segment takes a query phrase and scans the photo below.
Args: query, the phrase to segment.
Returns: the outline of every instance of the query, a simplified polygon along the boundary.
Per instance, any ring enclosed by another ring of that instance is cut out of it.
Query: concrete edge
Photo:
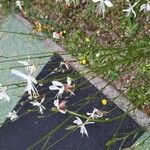
[[[119,108],[125,112],[127,112],[131,118],[137,122],[140,126],[145,127],[150,131],[150,117],[141,110],[137,108],[121,93],[112,85],[110,84],[106,81],[100,76],[98,76],[94,73],[93,73],[86,67],[82,65],[77,61],[78,62],[72,62],[71,65],[74,69],[80,72],[86,73],[84,77],[92,84],[98,89],[103,92],[103,93],[108,99],[112,100],[114,104],[116,104]],[[66,51],[63,47],[57,44],[50,39],[46,39],[42,42],[45,42],[46,46],[48,46],[48,48],[51,44],[55,44],[58,49],[55,51],[53,52],[60,53],[64,53],[64,55],[61,55],[61,57],[65,60],[72,60],[76,59],[74,58],[69,54],[65,54]],[[32,30],[32,26],[30,22],[28,22],[25,18],[18,14],[17,13],[16,17],[18,20],[28,28]]]

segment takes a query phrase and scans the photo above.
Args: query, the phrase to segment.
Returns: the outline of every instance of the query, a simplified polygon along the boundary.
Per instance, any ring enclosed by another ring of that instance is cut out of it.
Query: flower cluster
[[[58,92],[56,95],[56,97],[57,99],[62,97],[62,94],[65,92],[70,93],[70,95],[76,95],[74,93],[74,89],[75,85],[72,85],[72,81],[70,77],[67,77],[67,82],[68,83],[64,84],[58,81],[52,81],[52,85],[50,86],[49,87],[50,90],[57,90]]]
[[[88,112],[86,113],[87,115],[88,116],[86,121],[85,122],[81,122],[83,121],[78,117],[76,115],[76,119],[72,122],[75,123],[77,126],[77,128],[80,128],[80,133],[82,134],[82,138],[84,134],[88,137],[89,137],[88,132],[85,126],[85,125],[94,124],[95,123],[94,120],[100,118],[101,118],[109,112],[103,111],[101,111],[96,108],[95,107],[91,113]],[[92,120],[92,122],[90,121],[88,120]]]
[[[98,14],[102,14],[103,18],[105,17],[106,9],[106,7],[110,7],[108,8],[113,7],[113,5],[111,1],[109,0],[91,0],[95,3],[98,3],[97,10],[96,10]]]
[[[66,105],[67,101],[65,100],[60,101],[60,98],[62,98],[63,93],[68,93],[71,95],[69,96],[74,95],[76,94],[74,92],[75,84],[72,85],[72,79],[69,77],[67,77],[67,83],[64,84],[58,81],[52,81],[52,85],[50,86],[49,87],[50,90],[54,91],[58,91],[55,97],[56,97],[56,100],[54,100],[54,105],[57,109],[57,110],[63,114],[67,113],[66,112]],[[68,96],[67,98],[69,98]]]
[[[102,17],[105,18],[105,14],[106,14],[107,7],[110,8],[112,8],[114,5],[111,0],[92,0],[92,2],[97,4],[97,8],[96,10],[97,14],[102,14]],[[128,6],[128,8],[121,10],[124,12],[125,12],[127,17],[132,16],[135,18],[137,15],[135,10],[134,9],[140,1],[141,0],[139,0],[132,4],[131,3],[129,0],[127,0]],[[150,10],[150,1],[148,0],[147,1],[147,3],[145,3],[140,6],[140,10],[138,11],[142,12],[140,11],[144,11],[144,13],[148,14],[147,20],[148,22]],[[75,5],[77,5],[75,1],[73,0],[64,0],[67,6],[69,6],[73,3]],[[56,0],[57,4],[59,2],[63,2],[63,0]],[[80,0],[79,2],[81,3]],[[79,3],[78,4],[79,6]]]
[[[26,68],[26,70],[27,74],[15,69],[13,69],[11,70],[11,74],[13,74],[24,79],[24,81],[25,79],[27,84],[25,90],[25,92],[26,90],[29,96],[28,98],[30,99],[37,98],[39,95],[38,91],[34,85],[38,83],[36,79],[32,76],[36,70],[36,68],[34,64],[30,64],[30,59],[27,60],[29,61],[18,61],[18,63],[23,64]],[[3,99],[9,102],[10,98],[7,94],[6,91],[7,88],[6,87],[2,87],[2,85],[0,85],[0,99]],[[14,110],[8,114],[7,117],[8,117],[13,121],[17,119],[18,117],[17,112]],[[44,101],[42,100],[41,99],[41,103],[35,101],[30,103],[34,104],[32,105],[34,106],[38,106],[41,113],[43,112],[42,110],[46,108],[40,104]]]
[[[72,96],[76,94],[74,92],[75,84],[72,84],[72,79],[69,77],[67,77],[67,79],[66,83],[63,83],[59,81],[52,81],[52,85],[49,86],[49,89],[53,91],[59,91],[56,94],[56,99],[53,103],[55,107],[56,108],[52,110],[55,110],[63,114],[66,114],[68,110],[67,111],[66,106],[67,108],[66,103],[69,101],[65,100],[60,100],[62,97],[64,93],[69,93],[71,97]],[[85,135],[88,137],[88,132],[85,126],[91,124],[95,124],[94,119],[100,118],[107,114],[107,112],[98,110],[97,108],[94,108],[92,112],[91,113],[87,112],[86,115],[87,115],[87,119],[84,123],[78,116],[74,117],[77,118],[72,122],[77,125],[74,127],[79,128],[80,128],[80,133],[82,134],[82,138],[84,134]],[[68,71],[70,69],[69,64],[70,63],[61,62],[58,68],[54,69],[53,73],[57,72],[61,68],[59,67],[65,66]],[[105,103],[106,105],[106,101],[105,99]],[[90,121],[91,119],[92,121],[92,122]],[[68,96],[67,98],[69,98]],[[65,98],[66,100],[66,97]]]
[[[41,102],[39,102],[36,100],[32,102],[29,102],[34,106],[35,106],[39,108],[39,112],[42,114],[43,114],[43,110],[47,109],[41,104],[44,102],[45,98],[44,96],[41,100]]]
[[[26,84],[27,84],[25,89],[27,92],[29,96],[28,97],[29,100],[34,100],[29,102],[33,107],[38,108],[38,110],[40,114],[44,114],[44,110],[46,110],[45,105],[44,107],[45,95],[39,101],[39,98],[40,96],[36,87],[35,84],[38,84],[38,82],[33,75],[36,70],[36,69],[35,65],[31,63],[30,59],[27,60],[29,61],[19,61],[17,62],[25,66],[25,73],[22,72],[18,70],[14,69],[11,70],[11,74],[13,74],[26,80]],[[71,111],[69,110],[68,110],[66,105],[70,97],[75,95],[75,85],[70,77],[67,77],[66,82],[67,83],[63,83],[59,81],[54,80],[49,87],[49,90],[52,91],[57,91],[55,97],[54,96],[55,99],[53,103],[54,107],[52,107],[52,110],[54,110],[63,114],[69,113]],[[95,122],[95,119],[101,118],[108,113],[106,112],[98,110],[100,109],[94,108],[92,112],[87,112],[86,114],[86,118],[87,118],[84,122],[78,117],[83,115],[81,115],[74,113],[76,119],[73,122],[76,129],[79,128],[80,128],[80,133],[82,134],[82,138],[84,134],[85,135],[88,137],[89,137],[88,132],[85,126],[96,123]],[[67,71],[71,69],[69,62],[71,61],[63,61],[62,63],[61,61],[59,67],[56,68],[51,72],[55,73],[58,71],[64,73],[64,72],[62,69],[64,66]],[[10,99],[6,92],[7,87],[2,87],[2,85],[0,85],[0,99],[4,99],[5,101],[9,101]],[[7,117],[10,118],[11,121],[14,121],[20,117],[17,115],[17,111],[14,110],[8,114]],[[62,97],[66,96],[65,97],[65,98]],[[68,95],[69,93],[69,97]]]

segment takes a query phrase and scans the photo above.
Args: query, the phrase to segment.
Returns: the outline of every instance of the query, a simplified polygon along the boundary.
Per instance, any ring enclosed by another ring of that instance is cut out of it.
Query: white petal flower
[[[54,99],[54,105],[58,110],[60,112],[63,114],[64,114],[68,111],[66,110],[65,109],[66,106],[64,105],[68,102],[66,101],[62,101],[61,104],[57,98],[55,101]]]
[[[44,96],[41,100],[41,102],[36,101],[30,102],[33,106],[37,106],[39,108],[39,112],[42,114],[43,114],[43,110],[47,109],[41,104],[44,102],[45,98]]]
[[[56,32],[53,32],[53,38],[56,39],[60,39],[61,36],[60,33]]]
[[[55,86],[62,87],[63,85],[61,82],[57,81],[52,81],[52,84]]]
[[[113,7],[113,5],[111,1],[109,0],[104,0],[105,5],[108,7]]]
[[[111,7],[113,7],[113,5],[111,1],[109,0],[91,0],[95,3],[99,2],[99,4],[98,4],[96,12],[99,14],[102,14],[104,19],[105,16],[106,8],[106,6],[110,8]]]
[[[150,13],[150,1],[147,1],[147,3],[141,5],[140,8],[140,12],[143,11],[144,11],[145,14],[147,14],[147,19],[145,20],[149,21]]]
[[[94,108],[92,113],[86,113],[89,117],[90,118],[95,119],[100,118],[104,116],[103,112],[99,110],[96,108]]]
[[[140,11],[144,11],[145,13],[150,12],[150,1],[147,1],[147,3],[141,5],[140,7]]]
[[[72,82],[72,79],[69,77],[67,77],[67,84],[70,86]]]
[[[15,120],[18,118],[17,112],[14,110],[8,114],[7,117],[11,119],[10,120],[14,121]]]
[[[1,83],[0,85],[0,100],[2,100],[2,99],[8,102],[10,101],[10,98],[6,92],[7,88],[6,87],[2,87]]]
[[[16,2],[16,6],[19,7],[20,10],[22,10],[22,5],[23,7],[24,3],[23,1],[17,0]]]
[[[91,0],[95,3],[102,1],[100,0]]]
[[[25,61],[19,61],[17,62],[26,66],[29,66],[29,62]]]
[[[136,15],[136,11],[135,13],[134,8],[138,3],[140,1],[136,2],[132,5],[131,4],[129,1],[129,7],[127,9],[123,9],[123,12],[127,12],[126,16],[129,17],[132,13],[135,19]]]
[[[58,90],[58,93],[56,95],[57,98],[61,97],[65,89],[63,84],[61,82],[57,81],[52,81],[52,85],[50,86],[49,87],[50,90]]]
[[[26,66],[27,73],[28,72],[31,76],[34,72],[35,74],[36,69],[36,65],[35,64],[31,64],[30,61],[30,59],[27,60],[29,61],[19,61],[17,62]]]
[[[32,76],[31,75],[27,75],[17,70],[13,69],[12,68],[11,73],[23,78],[27,81],[27,85],[25,89],[27,91],[31,98],[32,100],[33,97],[36,98],[39,96],[38,92],[34,84],[37,84],[37,80]]]
[[[72,95],[76,95],[74,94],[72,89],[74,88],[74,85],[71,85],[72,81],[71,82],[71,78],[67,77],[67,84],[64,84],[58,81],[52,81],[52,85],[50,86],[49,87],[50,90],[58,90],[58,93],[56,95],[57,99],[61,97],[63,96],[61,95],[65,92],[68,92],[72,94]]]
[[[72,122],[78,125],[77,126],[80,128],[80,134],[81,132],[83,138],[84,133],[88,138],[89,136],[88,135],[87,128],[86,130],[85,125],[92,124],[95,122],[85,122],[83,123],[81,119],[78,117],[75,118],[77,119]]]

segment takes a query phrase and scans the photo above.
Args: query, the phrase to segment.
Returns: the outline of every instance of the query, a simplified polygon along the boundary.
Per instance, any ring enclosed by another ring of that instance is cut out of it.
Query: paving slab
[[[7,33],[5,32],[0,32],[0,80],[0,84],[4,85],[10,85],[14,83],[22,82],[22,80],[18,78],[17,80],[13,78],[10,74],[10,69],[13,68],[19,68],[20,65],[20,69],[25,69],[17,61],[22,60],[28,60],[28,56],[32,55],[34,58],[32,61],[33,64],[39,63],[42,64],[37,66],[37,70],[35,74],[35,76],[38,74],[45,64],[49,59],[51,54],[51,50],[56,48],[52,45],[51,48],[47,48],[44,43],[39,40],[35,37],[33,37],[28,35],[18,34],[20,33],[24,33],[28,34],[31,33],[32,29],[33,28],[29,28],[21,23],[20,20],[17,19],[15,15],[11,15],[11,16],[5,18],[1,24],[1,26],[0,31],[8,31]],[[4,122],[6,116],[15,106],[20,99],[24,91],[24,88],[17,88],[16,85],[12,86],[11,87],[11,88],[8,86],[8,95],[10,95],[11,99],[9,103],[5,103],[7,102],[1,100],[0,103],[0,123]],[[41,55],[40,53],[44,53],[42,54],[46,56],[42,58],[35,58]],[[10,33],[13,32],[15,33]]]

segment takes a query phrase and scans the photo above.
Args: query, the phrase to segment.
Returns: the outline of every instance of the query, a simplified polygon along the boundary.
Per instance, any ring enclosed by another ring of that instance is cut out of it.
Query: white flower
[[[27,81],[27,85],[25,90],[27,91],[30,96],[31,100],[34,96],[34,98],[37,98],[39,95],[37,90],[34,84],[37,84],[37,80],[32,76],[31,75],[27,75],[17,70],[13,69],[12,68],[11,73],[23,78]]]
[[[64,1],[62,0],[56,0],[56,3]]]
[[[83,138],[84,133],[88,138],[89,136],[88,135],[87,128],[86,130],[85,125],[92,124],[95,122],[85,122],[83,123],[81,119],[78,117],[75,118],[77,119],[72,122],[78,125],[77,126],[80,128],[80,134],[81,132]]]
[[[42,114],[43,114],[43,110],[47,109],[41,104],[44,102],[45,98],[44,96],[41,100],[41,102],[36,101],[30,102],[33,106],[37,106],[39,108],[39,112]]]
[[[66,110],[65,109],[66,105],[64,105],[68,102],[66,101],[59,102],[59,100],[57,99],[55,100],[54,101],[54,105],[58,110],[60,112],[63,114],[64,114],[68,111]]]
[[[63,93],[65,92],[69,92],[73,95],[75,95],[72,90],[74,86],[75,85],[71,85],[72,82],[70,77],[67,77],[67,84],[64,84],[58,81],[52,81],[52,85],[50,86],[49,87],[50,90],[58,90],[58,93],[56,95],[57,99],[62,96]]]
[[[63,84],[61,82],[57,81],[52,81],[52,85],[50,86],[49,87],[50,90],[58,90],[58,93],[56,95],[57,98],[61,97],[65,89]]]
[[[37,67],[33,64],[30,64],[30,59],[27,60],[29,61],[19,61],[17,62],[26,66],[27,73],[28,72],[31,76],[34,72],[35,74],[36,68]]]
[[[147,3],[141,5],[140,7],[140,11],[144,11],[145,13],[150,12],[150,1],[147,1]]]
[[[53,32],[53,38],[56,39],[60,39],[61,36],[60,33],[56,32]]]
[[[70,95],[75,95],[73,91],[74,89],[74,85],[70,85],[72,84],[72,79],[69,77],[67,77],[67,84],[64,84],[65,90],[66,92],[70,92],[72,94]]]
[[[111,1],[109,0],[91,0],[95,3],[99,2],[98,6],[97,7],[97,11],[96,9],[97,13],[98,13],[103,15],[103,19],[105,17],[106,7],[106,6],[110,8],[111,7],[113,7],[113,5]]]
[[[16,2],[16,6],[19,7],[20,10],[22,10],[22,5],[23,7],[24,3],[23,1],[17,0]]]
[[[6,92],[7,88],[8,87],[2,87],[1,83],[0,85],[0,100],[2,100],[2,99],[9,102],[10,100],[10,98]]]
[[[143,11],[145,11],[143,12],[148,14],[148,15],[146,20],[149,21],[149,17],[150,13],[149,15],[150,11],[150,1],[147,1],[147,3],[141,5],[140,8],[140,12]]]
[[[14,110],[8,114],[7,117],[11,119],[10,120],[14,121],[15,120],[18,118],[17,112]]]
[[[136,15],[136,11],[135,13],[134,8],[138,3],[140,1],[136,2],[132,5],[131,4],[129,1],[129,7],[127,9],[123,9],[123,12],[127,12],[126,16],[129,17],[132,13],[135,19]]]
[[[100,118],[104,116],[103,112],[99,110],[96,108],[94,108],[92,113],[87,113],[89,112],[85,113],[89,116],[89,118],[95,119]]]

